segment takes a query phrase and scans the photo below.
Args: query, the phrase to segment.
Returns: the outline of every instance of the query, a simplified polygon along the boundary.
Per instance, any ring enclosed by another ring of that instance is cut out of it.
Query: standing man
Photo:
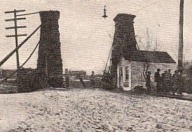
[[[179,76],[177,69],[175,72],[176,73],[174,73],[172,78],[173,82],[173,95],[175,95],[176,91],[177,93],[180,87],[180,82],[181,84],[180,80],[181,82],[180,78],[180,74]]]
[[[156,73],[155,71],[155,78],[154,76],[156,84],[156,89],[157,93],[159,93],[161,88],[161,82],[160,69],[157,69]]]
[[[171,81],[172,77],[171,73],[171,69],[169,69],[168,72],[165,73],[164,81],[165,85],[165,92],[167,93],[171,90],[172,82]]]
[[[94,89],[95,85],[95,81],[94,72],[93,70],[92,73],[90,77],[91,87],[93,87]]]
[[[162,88],[162,92],[165,92],[165,86],[166,88],[165,83],[165,75],[167,72],[168,71],[163,71],[165,72],[161,74],[163,75],[160,76],[162,76],[161,79]]]
[[[150,93],[151,91],[151,77],[150,79],[151,72],[149,70],[147,73],[146,81],[147,93]]]

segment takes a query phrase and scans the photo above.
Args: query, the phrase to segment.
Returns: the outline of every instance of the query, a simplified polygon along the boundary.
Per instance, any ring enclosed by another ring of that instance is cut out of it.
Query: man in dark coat
[[[176,92],[178,92],[180,85],[181,82],[180,75],[179,76],[177,69],[173,75],[172,79],[173,85],[173,94],[174,96]]]
[[[169,68],[168,72],[165,73],[164,81],[165,87],[165,91],[166,93],[170,92],[172,85],[172,81],[171,83],[172,79],[171,71]]]
[[[166,71],[165,70],[164,73],[162,73],[161,77],[162,75],[161,80],[161,85],[162,89],[161,87],[163,93],[164,91],[165,93],[165,74],[168,72]]]
[[[160,92],[161,86],[161,82],[160,69],[157,69],[157,72],[155,72],[155,76],[154,76],[156,84],[156,91],[159,92]]]
[[[151,91],[151,80],[150,75],[151,77],[151,72],[149,71],[148,70],[146,78],[146,82],[147,92],[150,93]]]
[[[93,70],[92,73],[90,77],[91,87],[93,87],[94,89],[95,85],[95,81],[94,72]]]

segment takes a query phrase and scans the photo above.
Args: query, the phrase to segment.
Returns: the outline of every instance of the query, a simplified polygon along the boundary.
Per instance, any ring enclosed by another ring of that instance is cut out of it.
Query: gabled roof
[[[160,63],[176,63],[173,59],[167,52],[153,51],[144,51],[138,50],[136,51],[132,51],[131,53],[125,52],[124,51],[123,55],[126,60],[136,61],[145,62]]]

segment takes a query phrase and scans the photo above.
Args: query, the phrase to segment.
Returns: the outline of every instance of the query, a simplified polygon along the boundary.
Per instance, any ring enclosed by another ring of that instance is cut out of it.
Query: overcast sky
[[[158,50],[162,51],[166,51],[177,61],[178,48],[179,18],[179,0],[14,0],[16,1],[8,0],[1,0],[0,9],[0,33],[1,31],[0,38],[1,38],[0,45],[0,59],[2,60],[9,52],[15,48],[14,38],[6,38],[5,35],[13,34],[14,32],[10,30],[5,30],[5,28],[14,24],[11,22],[5,22],[4,20],[14,17],[10,14],[4,14],[4,11],[7,11],[15,9],[25,9],[27,13],[48,10],[56,10],[60,11],[59,28],[60,32],[61,48],[63,63],[63,69],[68,68],[74,70],[86,70],[89,74],[91,70],[101,73],[105,66],[111,45],[112,45],[113,37],[115,28],[113,18],[119,13],[124,13],[137,15],[134,21],[135,32],[137,39],[142,41],[142,43],[138,42],[139,48],[142,49],[147,46],[145,42],[147,38],[146,32],[147,28],[154,44],[157,38]],[[185,0],[184,11],[184,60],[192,60],[192,2],[191,0]],[[26,16],[27,20],[19,21],[19,25],[26,25],[27,29],[20,29],[18,33],[26,33],[29,35],[36,27],[40,25],[40,21],[38,13],[33,15]],[[39,40],[39,31],[20,49],[20,63],[23,63],[29,55]],[[16,60],[14,55],[1,67],[15,69],[16,67]],[[25,67],[30,67],[35,68],[37,59],[37,51],[28,63],[27,63]],[[106,5],[108,18],[102,18],[104,5]],[[21,42],[26,38],[20,36],[19,41]]]

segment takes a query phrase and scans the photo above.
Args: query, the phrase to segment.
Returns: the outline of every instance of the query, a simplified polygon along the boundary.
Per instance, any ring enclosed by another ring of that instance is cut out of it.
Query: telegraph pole
[[[14,22],[14,26],[12,27],[7,27],[4,29],[14,29],[15,33],[14,35],[6,35],[6,37],[15,37],[15,39],[16,49],[18,46],[18,37],[25,36],[27,36],[27,34],[18,34],[18,29],[21,28],[26,28],[26,26],[18,26],[17,21],[20,20],[24,20],[27,18],[23,17],[18,18],[19,15],[16,14],[19,12],[25,12],[25,10],[15,10],[15,9],[12,11],[6,11],[5,14],[8,14],[13,13],[14,17],[13,19],[7,19],[4,21],[12,21]],[[19,57],[19,52],[17,49],[16,54],[16,58],[17,68],[18,70],[20,66]]]
[[[178,58],[178,71],[179,69],[182,73],[183,67],[183,31],[184,17],[184,0],[180,0],[180,11],[179,26],[179,43]]]

